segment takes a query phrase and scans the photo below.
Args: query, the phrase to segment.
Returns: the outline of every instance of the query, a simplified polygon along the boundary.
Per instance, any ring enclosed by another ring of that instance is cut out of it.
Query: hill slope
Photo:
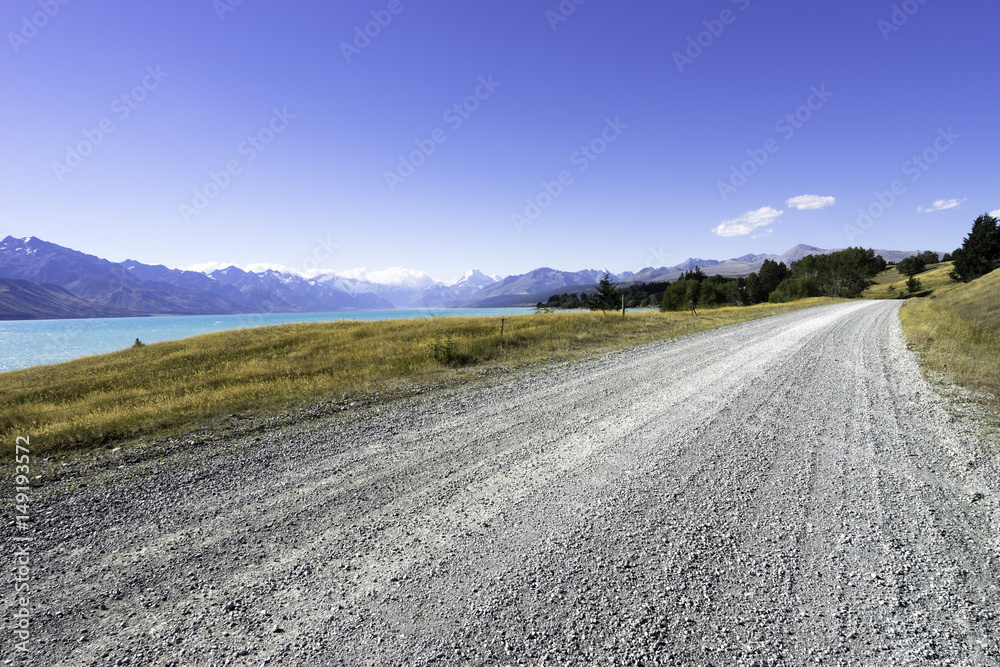
[[[0,279],[0,320],[68,319],[73,318],[112,317],[129,316],[127,312],[117,309],[97,305],[79,297],[57,285],[46,283],[7,279]]]
[[[956,284],[936,289],[930,298],[910,299],[900,311],[900,317],[906,336],[918,349],[930,367],[969,387],[987,391],[1000,397],[1000,269],[967,284]]]
[[[1000,333],[1000,269],[970,283],[962,285],[943,297],[944,301],[964,320],[977,324],[985,329]]]

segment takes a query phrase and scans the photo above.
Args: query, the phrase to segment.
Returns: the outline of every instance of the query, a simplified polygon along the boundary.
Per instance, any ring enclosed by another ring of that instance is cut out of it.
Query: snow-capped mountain
[[[353,295],[371,294],[385,300],[398,308],[421,308],[448,307],[454,300],[470,296],[479,290],[494,283],[497,279],[486,275],[475,269],[471,270],[458,280],[453,282],[438,281],[422,271],[394,267],[383,271],[368,271],[361,269],[344,272],[324,272],[314,278],[315,282],[332,286]]]
[[[378,271],[314,271],[304,275],[285,267],[265,263],[242,268],[211,263],[196,270],[173,269],[132,260],[116,263],[31,237],[20,239],[8,236],[0,242],[0,279],[21,280],[36,284],[18,286],[21,294],[50,294],[52,302],[68,303],[66,296],[50,286],[59,287],[95,306],[93,311],[137,315],[162,314],[207,314],[323,311],[402,308],[496,307],[533,304],[555,293],[589,291],[603,277],[603,270],[561,271],[545,267],[501,278],[473,269],[456,281],[440,281],[419,270],[396,267]],[[767,258],[789,265],[807,255],[834,251],[799,244],[780,255],[752,254],[723,261],[692,258],[672,267],[648,267],[635,274],[626,272],[610,276],[618,283],[669,281],[698,266],[707,274],[745,275],[758,270]],[[897,261],[917,251],[874,250],[889,261]],[[78,303],[71,308],[52,309],[52,317],[61,317],[60,312],[89,312]]]
[[[411,297],[407,305],[412,308],[438,308],[447,307],[468,299],[473,299],[482,291],[498,282],[498,278],[486,275],[477,269],[469,270],[462,278],[452,283],[433,285],[428,287]]]
[[[502,280],[500,276],[490,276],[483,273],[477,269],[472,269],[464,274],[460,279],[448,284],[449,286],[460,287],[467,287],[471,289],[481,289]]]

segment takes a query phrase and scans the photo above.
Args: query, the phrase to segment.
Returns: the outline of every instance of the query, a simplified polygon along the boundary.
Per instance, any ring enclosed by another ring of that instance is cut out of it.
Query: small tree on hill
[[[589,299],[587,303],[590,310],[595,311],[599,309],[606,314],[607,310],[616,310],[619,306],[619,297],[617,286],[611,281],[609,272],[605,272],[603,277],[597,287],[597,291],[594,296]]]
[[[910,277],[906,282],[906,286],[907,292],[912,294],[918,292],[922,289],[922,284],[920,280],[914,276],[910,276]]]
[[[896,267],[899,274],[904,275],[912,276],[925,270],[926,263],[923,255],[916,255],[907,257],[899,261]]]

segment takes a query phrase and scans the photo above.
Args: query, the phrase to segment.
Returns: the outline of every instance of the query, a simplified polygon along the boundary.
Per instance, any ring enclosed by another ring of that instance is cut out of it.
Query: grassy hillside
[[[906,292],[906,283],[908,276],[899,274],[894,265],[873,278],[877,283],[862,294],[862,298],[873,299],[879,299],[896,298],[900,291]],[[922,291],[933,290],[953,284],[948,275],[953,268],[953,262],[945,262],[931,265],[923,272],[915,276],[922,284]]]
[[[178,341],[159,343],[109,354],[0,374],[0,429],[5,453],[12,448],[15,436],[29,435],[35,453],[91,448],[142,434],[173,433],[214,424],[233,414],[273,414],[287,408],[323,400],[350,400],[353,396],[377,391],[384,398],[422,385],[466,382],[482,368],[514,366],[550,359],[570,359],[602,351],[673,337],[835,301],[830,299],[810,299],[795,303],[699,311],[696,316],[686,313],[631,312],[627,317],[586,312],[567,312],[504,318],[502,340],[500,318],[433,318],[371,322],[345,321],[277,326],[216,333]]]
[[[901,310],[900,316],[906,336],[917,348],[931,368],[945,373],[960,383],[1000,396],[1000,269],[967,284],[954,284],[936,289],[932,298],[909,300]]]

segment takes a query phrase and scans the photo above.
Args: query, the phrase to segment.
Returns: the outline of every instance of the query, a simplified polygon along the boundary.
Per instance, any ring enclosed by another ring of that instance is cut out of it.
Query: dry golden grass
[[[894,265],[873,278],[877,283],[862,294],[862,298],[871,299],[883,299],[896,298],[900,291],[906,292],[906,283],[908,276],[899,274]],[[933,290],[950,285],[954,283],[948,275],[953,268],[953,262],[944,262],[931,265],[923,272],[915,276],[921,283],[921,291]]]
[[[944,373],[961,384],[1000,396],[1000,269],[967,284],[952,284],[935,290],[934,299],[924,298],[909,300],[899,312],[906,337],[917,349],[931,368]]]
[[[830,299],[810,299],[787,304],[705,310],[694,316],[689,313],[635,312],[622,319],[620,315],[583,312],[564,312],[504,318],[503,340],[500,335],[501,318],[433,318],[368,322],[348,321],[287,325],[222,332],[0,374],[0,425],[5,451],[12,449],[15,436],[28,435],[36,453],[87,449],[141,435],[172,434],[213,425],[214,420],[233,414],[268,414],[319,401],[377,391],[384,397],[420,385],[466,381],[469,368],[515,366],[542,361],[572,359],[603,351],[664,339],[835,301]],[[452,360],[442,363],[431,350],[437,344],[442,359],[450,336]]]

